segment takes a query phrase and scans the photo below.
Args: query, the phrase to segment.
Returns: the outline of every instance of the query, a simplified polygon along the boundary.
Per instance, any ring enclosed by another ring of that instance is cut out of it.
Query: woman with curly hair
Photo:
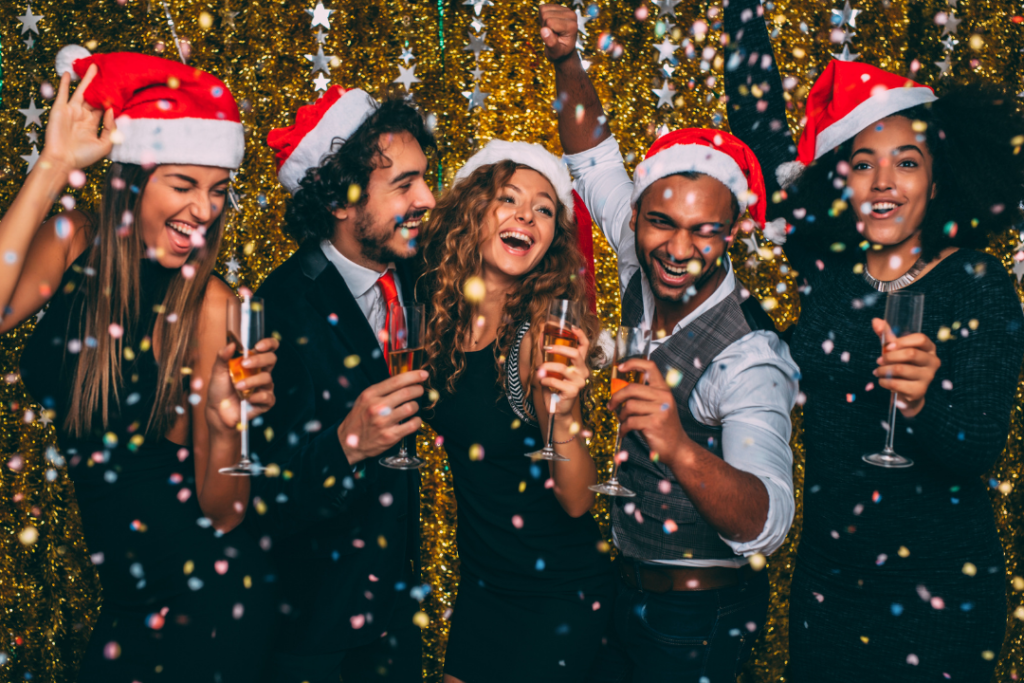
[[[586,305],[585,262],[578,248],[570,180],[565,165],[538,145],[492,141],[457,174],[454,185],[437,205],[423,234],[424,273],[419,282],[428,302],[427,367],[440,398],[424,418],[445,441],[458,507],[457,543],[461,561],[461,579],[445,664],[447,683],[488,681],[582,681],[598,650],[607,619],[611,587],[610,565],[595,521],[589,513],[595,496],[587,487],[597,482],[597,471],[582,434],[591,340],[598,331],[598,322]],[[578,301],[581,319],[578,348],[558,347],[569,363],[544,362],[543,327],[554,299]],[[553,420],[556,449],[568,462],[532,461],[523,454],[539,449],[549,420]],[[485,285],[482,300],[466,286],[476,277]],[[523,656],[509,659],[508,648],[514,646]],[[554,415],[547,411],[555,394]]]
[[[736,0],[725,11],[726,30],[735,38],[726,77],[731,130],[755,149],[763,168],[783,171],[767,189],[768,216],[777,220],[767,234],[783,247],[801,285],[801,312],[789,344],[802,372],[806,466],[803,531],[792,586],[790,614],[790,678],[794,681],[988,681],[992,675],[1006,627],[1005,564],[983,475],[993,466],[1005,445],[1024,348],[1024,328],[1018,296],[1002,262],[976,250],[1020,220],[1019,202],[1024,193],[1024,158],[1019,154],[1024,124],[1011,95],[991,86],[959,87],[938,98],[932,89],[863,63],[831,61],[810,91],[796,165],[786,118],[783,84],[771,60],[771,46],[757,0]],[[922,331],[880,344],[886,299],[895,290],[925,294]],[[861,456],[879,451],[886,436],[891,391],[897,393],[894,451],[914,461],[911,467],[892,469],[867,464]]]

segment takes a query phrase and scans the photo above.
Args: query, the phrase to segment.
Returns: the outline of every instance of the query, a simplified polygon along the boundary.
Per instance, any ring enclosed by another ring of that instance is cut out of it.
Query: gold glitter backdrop
[[[55,78],[53,59],[60,46],[78,42],[97,52],[131,50],[177,58],[174,35],[187,42],[191,63],[223,78],[239,101],[248,138],[246,162],[235,180],[241,210],[231,216],[219,264],[234,282],[256,286],[295,249],[280,231],[286,195],[276,181],[271,153],[263,142],[270,128],[290,123],[293,110],[316,97],[315,79],[380,94],[404,89],[393,81],[414,65],[413,101],[436,120],[440,150],[430,177],[440,186],[481,143],[496,136],[537,141],[558,152],[552,72],[542,57],[536,30],[536,0],[327,0],[329,26],[312,27],[311,0],[34,0],[27,23],[19,20],[29,6],[22,0],[4,0],[0,12],[0,211],[8,207],[25,177],[26,160],[43,142],[41,126],[28,126],[20,110],[34,103],[49,108],[39,88]],[[55,438],[48,419],[25,393],[17,375],[20,352],[32,321],[0,338],[0,543],[0,680],[72,681],[100,601],[99,585],[82,536],[72,483],[47,453]],[[642,156],[660,126],[724,126],[720,2],[662,0],[661,7],[674,7],[678,29],[658,25],[659,5],[632,0],[576,0],[576,6],[589,16],[583,52],[624,152]],[[974,71],[1021,89],[1023,39],[1019,4],[1001,0],[855,0],[859,11],[849,49],[863,60],[934,85],[940,91]],[[424,433],[419,446],[430,455],[422,476],[423,580],[432,586],[423,606],[430,620],[424,631],[424,678],[440,682],[448,621],[458,581],[454,502],[444,452]],[[1019,393],[1007,450],[991,474],[993,504],[1008,561],[1009,626],[995,681],[1018,680],[1024,655],[1024,523],[1023,393]],[[795,79],[789,123],[798,128],[808,87],[843,39],[830,20],[839,2],[784,0],[765,7],[782,73]],[[801,524],[803,457],[796,414],[794,444],[798,518],[785,545],[768,562],[773,589],[770,620],[741,679],[746,682],[783,680],[787,655],[787,595]],[[767,245],[758,250],[738,241],[731,251],[739,274],[783,326],[795,321],[800,308],[782,261]],[[598,309],[606,327],[617,324],[618,302],[614,255],[597,235]],[[675,107],[660,107],[651,89],[665,87],[654,47],[667,29],[680,61],[668,84]],[[614,420],[598,413],[592,446],[603,472],[608,471]],[[85,189],[70,192],[84,209],[94,205],[102,169],[95,168]],[[989,248],[1010,269],[1017,240],[1006,234]],[[607,510],[602,500],[594,511],[607,534]],[[313,68],[320,47],[330,70]],[[607,396],[607,376],[598,376],[598,396]],[[602,35],[612,47],[610,54],[597,49]],[[684,40],[695,49],[688,59]],[[692,32],[699,19],[706,30]]]

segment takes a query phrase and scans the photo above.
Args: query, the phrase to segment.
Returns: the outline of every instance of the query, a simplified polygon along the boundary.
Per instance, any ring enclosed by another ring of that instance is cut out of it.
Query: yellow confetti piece
[[[251,576],[247,575],[243,577],[243,584],[246,589],[248,589],[252,587],[252,580]]]
[[[463,289],[464,296],[467,301],[471,303],[480,303],[486,295],[486,286],[483,280],[478,277],[474,276],[467,279],[464,284]]]
[[[669,368],[665,375],[666,382],[670,388],[676,388],[680,383],[683,376],[681,372],[675,368]]]
[[[129,362],[134,360],[136,356],[134,352],[131,347],[124,347],[122,354],[124,359]]]
[[[279,466],[275,463],[271,463],[266,466],[263,472],[265,476],[270,477],[277,477],[281,475],[281,470]]]
[[[898,557],[905,558],[909,557],[910,553],[909,549],[905,546],[901,546],[898,551]]]
[[[1018,576],[1016,575],[1011,578],[1011,583],[1014,590],[1020,592],[1024,592],[1024,577]]]
[[[380,535],[377,540],[379,547],[383,549],[388,547],[387,546],[387,540],[384,535]]]
[[[603,539],[598,541],[596,545],[598,551],[602,553],[606,553],[610,552],[611,547],[609,543]]]
[[[522,494],[525,490],[527,485],[526,481],[522,481],[519,483],[518,490]]]
[[[429,402],[433,403],[439,400],[440,396],[439,392],[435,389],[432,388],[428,390],[427,394]]]
[[[977,567],[972,563],[968,562],[963,565],[962,569],[962,573],[967,576],[972,577],[977,574]]]
[[[323,486],[325,488],[332,488],[336,482],[336,478],[332,475],[325,479]]]
[[[759,571],[763,570],[766,565],[767,559],[762,553],[756,553],[750,557],[750,564],[751,568],[755,571]]]
[[[990,650],[986,650],[981,653],[981,657],[987,661],[993,660],[995,656],[994,652]]]
[[[204,11],[199,14],[199,18],[198,22],[201,29],[206,30],[212,27],[213,23],[213,18],[211,14],[205,11]]]
[[[469,457],[471,461],[478,461],[484,459],[484,451],[483,447],[479,444],[472,444],[469,449]]]
[[[1002,481],[998,486],[998,491],[1004,495],[1008,495],[1012,490],[1013,486],[1009,481]]]
[[[273,441],[274,436],[274,432],[273,428],[268,426],[264,431],[264,437],[267,442]]]
[[[521,424],[521,421],[517,418],[512,421],[511,426],[512,429],[516,429],[520,428]]]
[[[352,369],[358,366],[360,362],[360,356],[353,354],[346,357],[343,362],[346,368]]]
[[[34,545],[37,541],[39,536],[38,530],[33,525],[27,526],[18,533],[18,539],[26,547]]]
[[[862,643],[867,644],[869,643],[869,638],[866,636],[860,636],[860,639]]]
[[[942,342],[948,341],[951,337],[951,329],[945,326],[941,326],[938,331],[937,336],[938,340]]]
[[[430,619],[426,613],[422,611],[417,611],[414,615],[412,619],[414,624],[420,628],[423,629],[428,627],[430,623]]]
[[[194,568],[194,563],[191,559],[185,562],[183,569],[185,575],[189,575],[193,572]]]
[[[1012,615],[1019,620],[1024,621],[1024,606],[1018,606]]]
[[[262,516],[266,513],[267,509],[267,504],[261,499],[257,498],[254,502],[254,507],[257,513]]]
[[[354,184],[350,184],[347,192],[348,204],[351,205],[355,205],[359,201],[361,197],[362,191],[361,187],[357,184],[353,183]]]

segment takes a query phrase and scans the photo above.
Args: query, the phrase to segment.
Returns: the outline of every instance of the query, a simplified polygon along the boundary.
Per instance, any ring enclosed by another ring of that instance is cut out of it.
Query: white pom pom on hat
[[[66,72],[71,74],[71,80],[76,81],[80,79],[73,66],[74,62],[80,59],[84,59],[91,56],[91,52],[84,47],[76,44],[70,44],[63,47],[56,55],[56,69],[59,77],[62,77]]]

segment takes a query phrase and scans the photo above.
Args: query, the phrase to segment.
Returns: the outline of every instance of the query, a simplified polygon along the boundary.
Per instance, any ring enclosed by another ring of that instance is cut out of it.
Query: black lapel
[[[337,323],[331,326],[334,332],[346,347],[351,349],[360,359],[359,366],[363,371],[372,385],[389,378],[389,372],[375,334],[341,275],[323,253],[319,244],[303,245],[300,249],[302,272],[314,282],[307,292],[307,297],[313,307],[327,321],[330,314],[337,315]]]
[[[401,290],[402,300],[405,305],[411,305],[417,303],[416,294],[414,290],[416,274],[410,262],[419,257],[417,256],[410,259],[395,262],[395,269]]]

